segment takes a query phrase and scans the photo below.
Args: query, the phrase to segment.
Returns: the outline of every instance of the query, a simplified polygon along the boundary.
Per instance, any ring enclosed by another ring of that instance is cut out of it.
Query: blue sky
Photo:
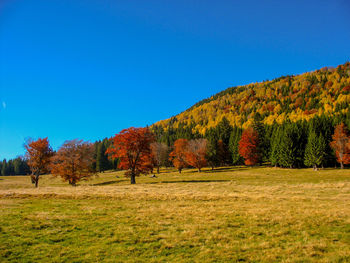
[[[144,126],[177,114],[200,100],[229,87],[270,79],[284,75],[297,74],[327,66],[335,66],[350,60],[350,3],[345,0],[272,1],[252,0],[243,1],[169,0],[155,1],[55,0],[31,1],[1,0],[0,5],[0,158],[12,158],[24,153],[23,145],[25,138],[48,137],[55,150],[66,140],[77,138],[93,141],[112,136],[123,128]]]

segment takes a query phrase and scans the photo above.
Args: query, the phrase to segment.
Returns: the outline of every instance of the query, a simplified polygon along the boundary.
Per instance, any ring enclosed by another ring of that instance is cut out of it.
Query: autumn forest
[[[25,146],[26,154],[22,157],[0,163],[1,175],[10,175],[31,174],[32,181],[37,187],[40,174],[49,173],[59,177],[73,185],[97,173],[113,169],[121,169],[126,171],[125,175],[131,178],[131,184],[135,183],[135,176],[152,173],[156,169],[159,174],[160,167],[175,167],[179,172],[188,167],[200,169],[208,166],[214,169],[219,166],[240,165],[254,166],[261,165],[288,168],[312,167],[315,171],[321,167],[338,167],[343,168],[350,163],[350,140],[348,128],[350,127],[350,63],[348,62],[335,68],[325,68],[296,76],[286,76],[269,81],[230,88],[198,103],[187,110],[169,119],[161,121],[145,128],[130,128],[122,131],[113,137],[92,143],[77,140],[67,141],[56,151],[51,148],[48,138],[27,141]]]

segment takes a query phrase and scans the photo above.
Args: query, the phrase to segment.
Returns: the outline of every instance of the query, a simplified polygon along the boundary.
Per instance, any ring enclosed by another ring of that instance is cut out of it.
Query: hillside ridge
[[[297,122],[295,121],[304,120],[308,121],[316,116],[326,115],[331,116],[349,114],[350,94],[350,63],[348,62],[336,67],[324,67],[320,69],[296,75],[292,75],[282,76],[275,79],[266,81],[228,88],[210,97],[200,101],[184,111],[170,118],[156,122],[153,126],[160,126],[164,128],[192,127],[193,131],[204,134],[206,130],[217,125],[224,117],[229,121],[231,125],[244,128],[251,126],[255,115],[259,115],[264,124],[282,123],[286,121]]]

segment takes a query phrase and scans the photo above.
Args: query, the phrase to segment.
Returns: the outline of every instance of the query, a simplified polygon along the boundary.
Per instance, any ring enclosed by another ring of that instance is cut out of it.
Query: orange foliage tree
[[[92,144],[75,139],[76,140],[67,141],[63,144],[52,159],[51,166],[51,173],[55,176],[60,176],[64,181],[68,181],[70,185],[75,186],[78,181],[82,180],[86,180],[96,173],[93,168],[94,156],[94,148]]]
[[[207,140],[205,139],[196,139],[188,142],[188,144],[186,154],[186,160],[188,164],[198,169],[198,172],[201,172],[201,168],[202,168],[207,165],[206,155],[207,149]]]
[[[239,142],[239,154],[244,158],[246,166],[247,165],[254,165],[259,161],[259,157],[258,146],[259,140],[257,131],[250,127],[250,128],[247,129],[243,131],[241,138]]]
[[[32,173],[31,178],[33,183],[35,183],[35,187],[38,187],[39,176],[44,173],[48,172],[50,160],[53,154],[52,148],[49,144],[48,137],[42,139],[40,138],[35,141],[31,139],[27,140],[24,146],[26,150],[26,157],[28,160],[28,164],[30,168]]]
[[[186,139],[179,139],[174,142],[174,150],[170,153],[170,157],[169,160],[172,161],[173,165],[178,169],[179,173],[181,173],[182,169],[188,166],[186,159],[186,155],[188,144],[188,140]]]
[[[330,144],[331,148],[332,147],[336,154],[337,160],[340,164],[342,169],[344,168],[344,164],[349,164],[350,162],[350,138],[348,135],[346,126],[345,126],[343,122],[335,127],[335,129],[334,133],[332,137],[333,141]]]
[[[153,167],[152,162],[152,154],[150,145],[154,140],[154,136],[151,131],[147,128],[137,128],[131,127],[123,130],[112,138],[112,145],[106,150],[110,158],[119,158],[120,161],[118,167],[128,171],[124,174],[131,177],[131,184],[136,184],[135,176],[138,176],[142,173],[146,173],[150,171]]]

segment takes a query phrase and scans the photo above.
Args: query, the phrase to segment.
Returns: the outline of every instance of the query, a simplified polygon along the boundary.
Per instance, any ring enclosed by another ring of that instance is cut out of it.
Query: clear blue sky
[[[327,66],[335,66],[350,60],[350,0],[310,0],[272,1],[254,0],[236,1],[178,0],[140,1],[70,0],[30,1],[0,0],[0,158],[11,158],[24,153],[23,142],[26,137],[48,137],[55,150],[64,140],[78,138],[93,141],[114,135],[122,129],[132,126],[140,127],[173,116],[199,101],[228,87],[266,80],[289,74],[297,74]]]

